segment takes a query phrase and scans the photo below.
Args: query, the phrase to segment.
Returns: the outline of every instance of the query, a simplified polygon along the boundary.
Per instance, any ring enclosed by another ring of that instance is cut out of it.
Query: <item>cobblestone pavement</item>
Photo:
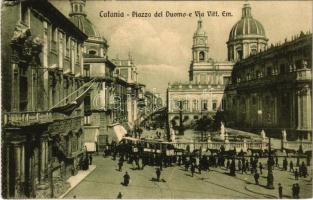
[[[155,167],[147,166],[142,170],[133,170],[132,164],[124,164],[122,172],[117,171],[117,161],[113,161],[111,157],[105,158],[98,156],[94,156],[94,164],[98,167],[75,188],[64,197],[67,198],[73,198],[74,194],[78,198],[116,198],[120,191],[124,198],[153,198],[157,199],[162,198],[240,198],[244,199],[249,198],[277,198],[278,192],[277,185],[280,181],[283,187],[284,198],[291,198],[291,187],[293,183],[298,182],[301,188],[300,197],[305,198],[312,197],[312,189],[311,170],[309,177],[300,179],[299,181],[295,181],[293,176],[290,172],[282,171],[279,169],[274,169],[274,190],[269,190],[265,188],[267,171],[263,169],[263,173],[260,177],[260,185],[255,186],[253,176],[249,174],[243,174],[237,173],[235,177],[227,175],[224,168],[212,168],[212,171],[208,172],[196,173],[192,178],[190,172],[185,171],[182,167],[177,166],[164,168],[161,175],[162,182],[155,181]],[[125,171],[129,173],[132,181],[128,187],[121,185]],[[262,163],[266,163],[266,159],[262,159]]]

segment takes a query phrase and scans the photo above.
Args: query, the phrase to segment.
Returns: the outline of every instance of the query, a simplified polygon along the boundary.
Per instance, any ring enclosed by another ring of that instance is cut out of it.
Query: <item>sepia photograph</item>
[[[210,0],[206,1],[154,0],[1,0],[1,198],[6,199],[312,199],[312,25],[313,1]]]

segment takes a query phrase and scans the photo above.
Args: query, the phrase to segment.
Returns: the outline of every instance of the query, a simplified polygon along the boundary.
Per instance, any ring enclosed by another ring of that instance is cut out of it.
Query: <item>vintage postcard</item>
[[[282,198],[287,199],[312,198],[312,1],[116,1],[94,0],[2,0],[1,6],[1,196],[6,199],[217,199],[261,199]]]

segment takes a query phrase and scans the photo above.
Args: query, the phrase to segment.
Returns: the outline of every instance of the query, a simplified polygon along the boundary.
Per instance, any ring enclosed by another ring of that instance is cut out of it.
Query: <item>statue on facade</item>
[[[282,132],[282,138],[285,143],[287,140],[287,134],[285,128]]]
[[[261,134],[262,140],[265,140],[266,139],[266,135],[264,130],[262,128]]]
[[[220,133],[220,137],[223,141],[225,138],[225,127],[222,121],[221,124],[221,128]]]

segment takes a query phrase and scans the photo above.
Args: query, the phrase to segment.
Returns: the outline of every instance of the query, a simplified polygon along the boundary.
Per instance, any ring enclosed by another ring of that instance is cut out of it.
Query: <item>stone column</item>
[[[40,150],[41,152],[40,156],[41,154],[40,163],[41,161],[40,166],[41,166],[40,169],[40,176],[41,174],[40,180],[43,181],[44,181],[44,180],[46,176],[46,151],[47,151],[46,147],[47,139],[45,138],[41,138],[40,143],[41,141]]]
[[[297,122],[297,129],[302,129],[302,111],[301,113],[302,109],[302,104],[301,100],[302,102],[301,93],[300,91],[297,91],[297,109],[298,113],[297,120],[298,124]]]
[[[311,94],[310,88],[306,88],[304,99],[305,99],[305,106],[304,104],[305,108],[304,110],[305,122],[304,120],[305,124],[305,127],[307,130],[311,130],[312,125],[311,124],[312,117],[311,106],[312,103]]]
[[[25,157],[24,156],[24,150],[23,146],[21,142],[13,142],[14,153],[15,173],[15,188],[14,197],[17,198],[23,197],[22,184],[21,184],[24,179],[24,165],[25,167],[24,161]]]

